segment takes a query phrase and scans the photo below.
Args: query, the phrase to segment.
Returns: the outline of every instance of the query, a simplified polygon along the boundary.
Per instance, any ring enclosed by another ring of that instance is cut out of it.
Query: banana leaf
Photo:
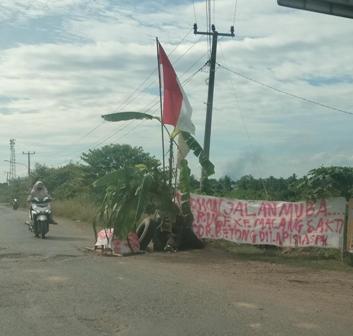
[[[213,163],[208,159],[206,154],[201,146],[197,141],[190,133],[183,131],[181,131],[181,133],[188,146],[193,152],[196,157],[198,157],[200,165],[201,165],[204,170],[205,174],[208,176],[213,175],[215,172]]]
[[[146,113],[138,112],[117,112],[110,114],[102,115],[102,118],[108,121],[114,122],[131,120],[135,119],[137,120],[146,119],[150,120],[155,119],[159,121],[160,121],[160,118],[151,115]]]

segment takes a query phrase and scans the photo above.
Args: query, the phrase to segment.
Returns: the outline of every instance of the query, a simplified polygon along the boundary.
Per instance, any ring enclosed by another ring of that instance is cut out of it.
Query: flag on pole
[[[159,41],[158,44],[159,58],[163,71],[163,106],[162,123],[175,126],[177,129],[194,134],[195,132],[195,127],[191,120],[192,108],[178,79],[176,73]]]
[[[183,136],[181,132],[178,136],[177,160],[176,164],[177,168],[181,168],[181,163],[186,157],[190,150],[190,149]]]

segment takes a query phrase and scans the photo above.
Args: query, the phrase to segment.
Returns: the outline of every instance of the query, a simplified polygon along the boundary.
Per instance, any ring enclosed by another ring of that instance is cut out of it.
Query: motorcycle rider
[[[31,202],[33,198],[43,199],[45,197],[50,197],[47,189],[42,181],[37,181],[33,186],[29,196],[28,195],[27,201],[30,202]],[[58,224],[53,218],[51,214],[49,218],[49,223],[54,224]],[[31,209],[31,204],[30,206],[30,211]]]
[[[18,203],[18,199],[17,198],[13,198],[12,201],[12,206],[14,210],[18,209],[19,205]]]

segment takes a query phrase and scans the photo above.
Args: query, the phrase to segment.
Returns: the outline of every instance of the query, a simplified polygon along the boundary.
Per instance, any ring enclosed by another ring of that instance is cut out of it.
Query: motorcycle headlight
[[[38,220],[42,221],[46,221],[47,220],[47,216],[45,215],[40,215],[39,217],[38,215]]]

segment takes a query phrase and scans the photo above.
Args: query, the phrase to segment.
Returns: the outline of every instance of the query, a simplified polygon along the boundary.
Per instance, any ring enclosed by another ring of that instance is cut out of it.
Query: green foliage
[[[9,200],[9,187],[7,183],[0,183],[0,202],[3,203],[8,202]]]
[[[83,195],[79,195],[73,198],[67,199],[57,199],[52,203],[53,210],[55,217],[64,217],[72,219],[77,221],[81,221],[85,223],[92,223],[96,216],[98,209],[97,205],[90,195],[85,194]]]
[[[178,208],[172,200],[171,192],[169,186],[165,183],[165,179],[161,172],[157,169],[150,170],[145,166],[141,166],[135,167],[126,167],[113,172],[97,180],[96,186],[105,186],[106,194],[99,210],[99,218],[103,223],[105,227],[113,227],[115,233],[120,238],[126,238],[128,232],[136,230],[136,226],[140,221],[143,214],[154,212],[157,208],[162,216],[168,216],[173,222],[178,212]]]
[[[344,197],[348,200],[353,197],[353,168],[349,167],[342,167],[332,166],[330,167],[322,167],[311,170],[297,186],[297,190],[305,196],[303,197],[313,199],[338,196]]]
[[[218,179],[205,179],[204,182],[204,192],[209,195],[220,196],[224,196],[229,195],[233,189],[235,185],[235,183],[229,176],[225,176],[217,180]]]
[[[179,185],[179,191],[181,194],[181,209],[182,215],[187,216],[192,216],[189,200],[190,200],[190,189],[191,191],[190,182],[191,171],[188,165],[188,163],[186,159],[182,160],[180,166],[181,166],[180,170]]]
[[[32,185],[35,181],[39,180],[43,181],[47,188],[50,194],[54,196],[59,199],[66,199],[75,197],[84,193],[89,193],[89,187],[85,178],[85,173],[84,169],[81,165],[73,164],[72,163],[65,166],[57,168],[49,168],[45,166],[36,164],[34,172],[32,172],[31,183]]]
[[[272,176],[267,178],[255,178],[250,175],[243,176],[239,180],[235,181],[226,176],[219,179],[209,179],[205,181],[205,190],[207,195],[221,196],[240,199],[267,200],[288,201],[297,201],[305,199],[314,199],[340,196],[348,199],[353,198],[353,168],[349,167],[321,167],[310,171],[307,175],[302,178],[298,178],[295,174],[287,178],[276,178]]]
[[[207,158],[206,154],[201,146],[191,134],[187,132],[181,132],[182,135],[189,148],[193,151],[194,155],[199,159],[199,162],[204,171],[205,175],[208,176],[213,175],[215,172],[213,163]]]
[[[82,154],[81,159],[87,164],[86,169],[87,176],[92,182],[105,175],[114,171],[127,167],[132,167],[138,164],[143,164],[150,169],[155,168],[160,165],[159,161],[147,153],[143,151],[142,147],[132,147],[126,144],[122,145],[118,144],[111,144],[98,149],[94,149]]]
[[[119,112],[115,113],[104,115],[101,117],[107,121],[115,122],[131,120],[135,119],[136,120],[146,119],[149,120],[155,119],[159,121],[160,123],[160,118],[153,116],[152,115],[140,112]]]
[[[298,182],[297,176],[293,175],[288,178],[276,178],[272,176],[268,178],[261,178],[257,179],[249,175],[244,176],[234,183],[234,187],[232,191],[226,194],[228,196],[240,199],[272,200],[291,201],[301,200],[302,195],[296,191],[295,187]]]
[[[11,202],[13,198],[17,198],[20,206],[25,206],[29,190],[28,180],[24,178],[18,178],[10,181],[9,184],[5,184],[5,183],[0,186],[0,192],[1,202],[11,203],[9,202]]]

